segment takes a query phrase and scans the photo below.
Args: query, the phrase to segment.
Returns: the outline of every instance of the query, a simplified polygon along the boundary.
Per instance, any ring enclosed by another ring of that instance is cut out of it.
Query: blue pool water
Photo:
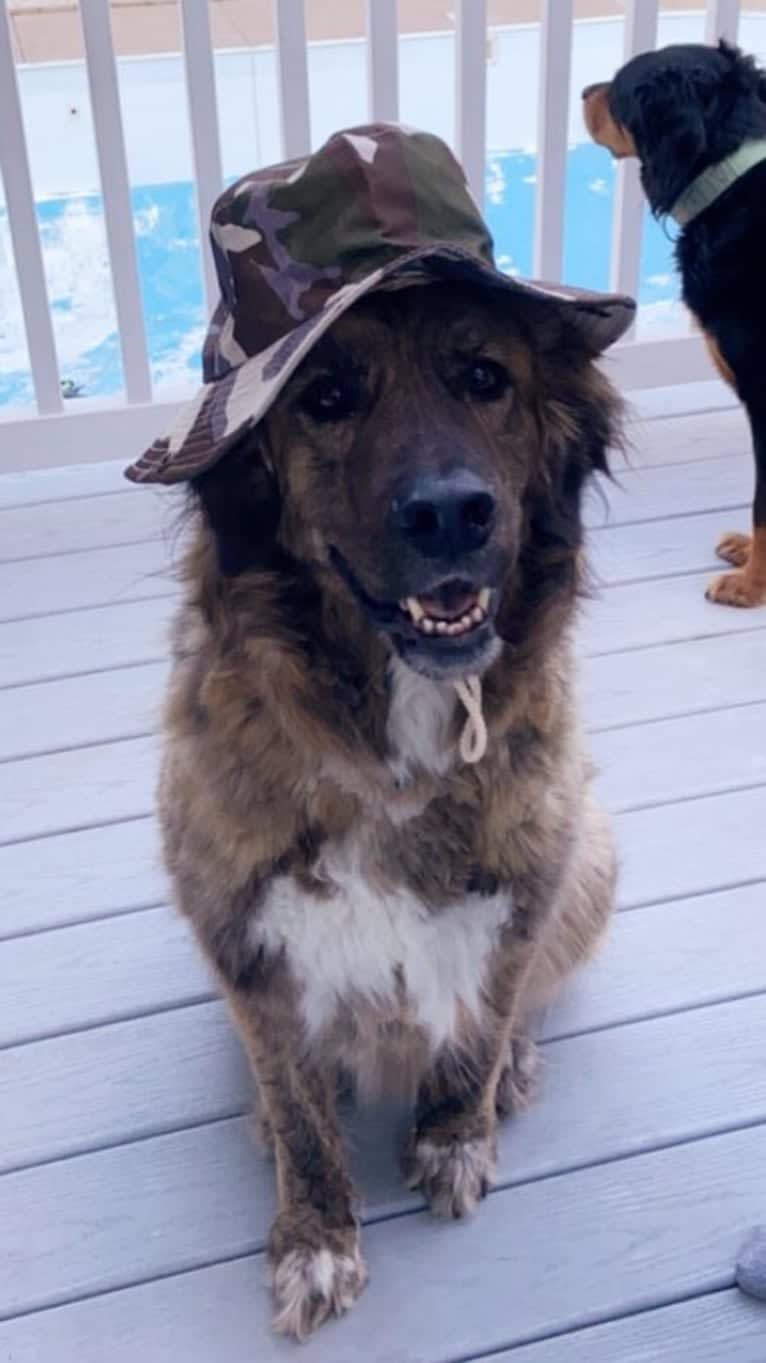
[[[86,396],[119,395],[123,381],[109,276],[100,196],[79,195],[39,202],[38,212],[62,378]],[[159,392],[193,388],[199,376],[199,356],[205,321],[199,262],[199,241],[191,183],[135,187],[132,195],[141,282],[153,377]],[[601,149],[587,144],[570,149],[567,168],[564,277],[567,282],[597,289],[607,288],[615,177],[613,163]],[[503,269],[523,275],[531,273],[535,182],[535,156],[518,152],[492,154],[487,161],[486,215],[495,240],[497,261]],[[32,400],[32,386],[24,348],[22,323],[11,272],[10,251],[2,249],[9,233],[0,209],[0,404],[26,404]],[[643,244],[639,300],[647,333],[671,322],[678,288],[672,261],[672,244],[663,229],[647,215]]]

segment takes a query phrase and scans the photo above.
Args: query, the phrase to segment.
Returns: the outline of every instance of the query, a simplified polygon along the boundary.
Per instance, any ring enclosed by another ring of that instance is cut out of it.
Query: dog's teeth
[[[489,603],[490,589],[485,587],[479,595],[476,604],[470,608],[458,619],[450,621],[429,616],[416,598],[410,597],[400,602],[401,609],[409,614],[420,632],[429,635],[437,634],[441,636],[455,637],[466,633],[486,620],[487,611],[484,602]]]

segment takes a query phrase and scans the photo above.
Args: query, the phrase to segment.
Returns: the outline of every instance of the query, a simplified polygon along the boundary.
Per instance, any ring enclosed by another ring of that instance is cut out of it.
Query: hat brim
[[[248,359],[221,378],[202,386],[192,401],[184,407],[169,432],[155,440],[146,452],[126,470],[125,476],[133,482],[169,484],[191,480],[208,470],[261,420],[291,376],[324,332],[362,297],[376,290],[442,278],[459,278],[509,293],[534,297],[563,314],[581,334],[583,342],[594,356],[604,351],[625,333],[635,318],[635,301],[626,296],[595,293],[508,276],[461,250],[446,245],[413,252],[336,291],[321,310],[265,350]]]

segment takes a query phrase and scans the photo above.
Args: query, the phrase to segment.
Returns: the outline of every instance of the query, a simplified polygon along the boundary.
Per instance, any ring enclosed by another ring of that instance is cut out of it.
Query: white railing
[[[162,425],[177,405],[153,394],[141,292],[116,60],[111,30],[109,0],[79,0],[85,55],[124,379],[124,402],[117,407],[88,401],[64,407],[6,0],[0,0],[0,164],[37,411],[16,411],[0,423],[0,467],[130,454]],[[552,281],[561,277],[573,27],[573,0],[541,0],[534,265],[535,275]],[[224,182],[208,0],[178,0],[198,219],[203,250],[203,281],[206,307],[211,311],[218,291],[206,238],[209,209]],[[483,197],[486,161],[487,62],[487,0],[455,0],[455,146],[478,200]],[[283,154],[292,157],[311,150],[311,113],[304,0],[273,0],[277,78]],[[640,343],[631,338],[614,351],[613,371],[625,387],[641,388],[708,378],[710,373],[698,338],[691,335]],[[396,0],[366,0],[368,113],[372,119],[395,120],[399,117],[399,45]],[[643,207],[635,164],[620,166],[613,224],[611,286],[635,295],[639,281]],[[625,0],[624,57],[656,44],[658,0]],[[709,0],[705,17],[706,37],[737,37],[739,0]]]

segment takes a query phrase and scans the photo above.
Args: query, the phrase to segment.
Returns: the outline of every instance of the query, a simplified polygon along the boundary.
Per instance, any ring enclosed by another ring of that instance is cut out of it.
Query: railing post
[[[534,263],[534,273],[537,278],[558,281],[562,276],[566,177],[573,14],[572,0],[544,0],[540,32],[540,60],[538,106],[538,134]]]
[[[740,10],[740,0],[708,0],[706,11],[705,41],[711,44],[716,44],[721,37],[732,43],[736,42],[737,38]]]
[[[211,206],[222,190],[223,183],[213,50],[208,5],[208,0],[180,0],[180,8],[185,76],[193,154],[196,200],[204,287],[208,315],[212,314],[218,300],[218,284],[208,240],[208,222]]]
[[[367,56],[368,112],[371,122],[397,122],[399,113],[397,0],[367,0],[366,8],[367,22]]]
[[[146,337],[117,72],[110,21],[109,0],[80,0],[80,5],[93,124],[104,210],[104,216],[113,287],[126,396],[129,403],[150,402],[153,395],[147,350]]]
[[[456,0],[455,9],[456,51],[456,120],[455,139],[457,154],[463,164],[469,185],[479,206],[483,207],[486,157],[486,61],[487,51],[486,0]]]
[[[278,78],[279,106],[283,156],[288,160],[307,155],[311,148],[308,66],[304,0],[273,0]]]
[[[610,281],[610,286],[614,291],[636,296],[638,292],[643,225],[644,199],[637,162],[632,158],[619,163],[614,213]],[[656,44],[658,0],[628,0],[626,7],[623,58],[625,62],[640,52],[654,48]]]
[[[0,165],[9,220],[9,225],[37,407],[41,414],[57,413],[62,409],[58,366],[25,136],[6,0],[0,0]]]

